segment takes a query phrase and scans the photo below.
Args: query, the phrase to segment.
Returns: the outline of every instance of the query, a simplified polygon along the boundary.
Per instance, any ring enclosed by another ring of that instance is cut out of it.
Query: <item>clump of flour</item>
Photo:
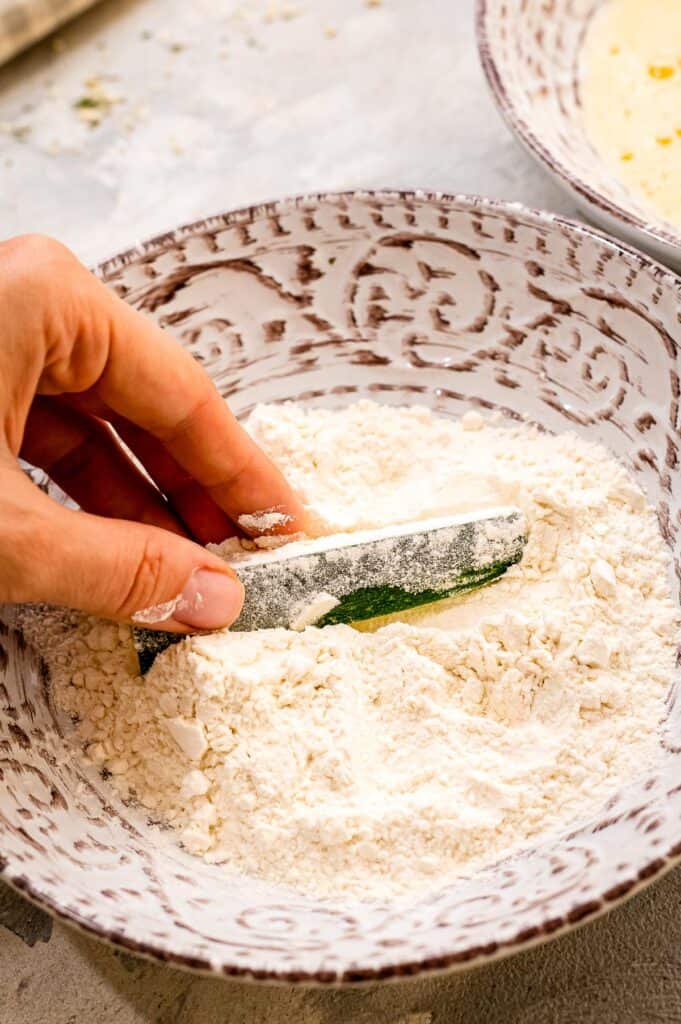
[[[302,494],[315,536],[504,505],[520,506],[528,520],[530,536],[523,560],[493,586],[463,598],[402,613],[399,622],[375,620],[358,630],[345,626],[195,636],[161,654],[144,681],[135,674],[127,628],[71,615],[62,629],[51,629],[47,652],[57,701],[80,720],[78,735],[90,760],[109,769],[117,786],[174,826],[186,848],[210,860],[323,895],[389,896],[446,883],[595,808],[619,785],[654,761],[658,747],[656,729],[673,669],[677,622],[667,586],[667,557],[652,509],[616,461],[604,449],[569,435],[548,436],[525,426],[490,427],[475,413],[458,422],[437,418],[424,408],[393,409],[362,402],[341,411],[306,410],[294,405],[257,408],[249,430]],[[42,648],[43,617],[24,627]]]
[[[285,525],[291,521],[291,516],[279,510],[274,508],[270,509],[243,514],[238,518],[237,522],[240,527],[253,533],[265,534],[272,530]]]

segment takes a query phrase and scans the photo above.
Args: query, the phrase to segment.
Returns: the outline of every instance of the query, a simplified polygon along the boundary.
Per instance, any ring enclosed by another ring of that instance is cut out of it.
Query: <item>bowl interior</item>
[[[490,84],[503,114],[524,143],[573,194],[577,200],[598,223],[648,248],[677,267],[681,261],[681,229],[660,217],[618,181],[587,138],[583,122],[579,68],[580,52],[589,21],[604,0],[527,0],[478,0],[478,34],[481,57]]]
[[[100,273],[119,294],[169,328],[206,368],[241,417],[258,402],[287,400],[337,407],[363,396],[393,404],[422,403],[446,416],[474,407],[528,418],[553,431],[569,429],[607,445],[627,464],[659,511],[661,527],[675,558],[674,594],[679,594],[679,383],[677,351],[681,281],[586,229],[511,206],[470,199],[384,193],[311,198],[220,216],[174,232],[108,262]],[[65,724],[52,707],[40,656],[17,631],[4,627],[0,640],[0,863],[6,878],[64,916],[127,947],[193,967],[265,977],[326,981],[377,977],[464,964],[523,944],[594,913],[664,867],[681,847],[681,735],[675,689],[670,690],[662,767],[614,795],[597,819],[397,911],[382,904],[323,903],[256,880],[235,877],[182,853],[169,833],[117,798],[106,781],[71,756]]]

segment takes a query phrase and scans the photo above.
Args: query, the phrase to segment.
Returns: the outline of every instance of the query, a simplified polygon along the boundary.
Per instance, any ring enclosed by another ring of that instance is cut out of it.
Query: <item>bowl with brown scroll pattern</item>
[[[423,403],[443,415],[458,415],[471,408],[529,418],[550,431],[570,430],[606,445],[630,468],[655,506],[675,563],[674,595],[681,577],[679,434],[681,280],[648,259],[584,226],[506,203],[419,193],[352,193],[300,198],[221,215],[179,228],[109,260],[98,269],[109,287],[172,331],[206,369],[240,417],[258,402],[288,400],[334,408],[362,397],[393,404]],[[142,954],[205,972],[298,982],[344,983],[466,967],[556,934],[604,911],[676,862],[681,855],[681,704],[671,678],[659,765],[613,795],[595,816],[467,878],[401,905],[320,901],[255,879],[236,880],[218,867],[191,857],[134,806],[122,803],[106,780],[82,765],[68,729],[53,712],[40,655],[18,630],[3,626],[0,642],[0,865],[3,877],[50,911],[89,932]],[[48,479],[36,476],[42,487],[59,497]]]
[[[650,210],[619,181],[593,147],[585,132],[580,91],[580,53],[588,23],[604,0],[477,0],[476,23],[478,46],[482,65],[497,106],[508,124],[532,155],[557,179],[589,217],[601,227],[641,247],[677,269],[681,268],[681,229]]]

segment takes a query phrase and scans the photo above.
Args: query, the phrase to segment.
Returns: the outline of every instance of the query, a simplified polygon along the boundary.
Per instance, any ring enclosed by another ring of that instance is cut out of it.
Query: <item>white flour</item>
[[[57,700],[82,720],[78,730],[91,759],[112,771],[116,784],[176,827],[187,849],[237,869],[324,895],[392,896],[446,882],[594,809],[612,790],[655,760],[662,701],[673,671],[676,617],[668,592],[666,551],[642,494],[605,450],[568,435],[547,436],[523,426],[490,427],[475,413],[458,422],[436,418],[423,408],[391,409],[361,402],[341,412],[305,411],[295,406],[259,408],[251,419],[251,431],[304,496],[315,536],[501,505],[518,505],[528,517],[530,536],[523,562],[493,586],[463,599],[403,614],[399,623],[377,626],[213,634],[184,642],[161,655],[144,681],[134,675],[127,628],[90,620],[53,638],[47,656],[53,667]]]
[[[269,509],[239,516],[238,521],[238,525],[242,528],[257,533],[264,534],[279,526],[285,525],[292,518],[288,515],[275,509]]]

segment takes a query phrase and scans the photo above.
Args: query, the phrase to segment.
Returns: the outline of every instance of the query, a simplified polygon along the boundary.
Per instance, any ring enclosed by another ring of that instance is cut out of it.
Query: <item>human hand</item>
[[[159,327],[114,295],[59,243],[37,236],[25,236],[0,244],[0,602],[49,602],[114,619],[142,621],[175,632],[227,626],[239,615],[244,593],[236,575],[223,561],[190,540],[218,541],[235,532],[234,524],[241,515],[274,508],[289,517],[277,532],[295,532],[302,527],[302,505],[279,472],[239,425],[198,363]],[[69,510],[42,493],[19,468],[18,456],[45,470],[84,510]],[[121,436],[158,486],[158,490],[128,456],[115,434]]]

